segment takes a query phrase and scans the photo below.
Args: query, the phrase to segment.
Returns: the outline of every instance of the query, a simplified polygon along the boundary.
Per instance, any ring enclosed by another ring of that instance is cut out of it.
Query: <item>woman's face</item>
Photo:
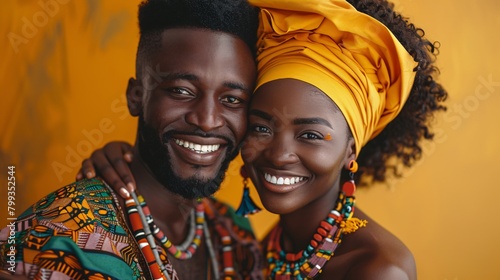
[[[263,205],[271,212],[278,214],[288,214],[314,203],[322,202],[333,205],[338,192],[340,173],[350,160],[355,158],[354,145],[346,122],[342,114],[333,101],[317,88],[307,83],[292,79],[282,79],[267,83],[259,88],[253,97],[249,112],[248,132],[242,148],[242,155],[249,175],[259,193]]]

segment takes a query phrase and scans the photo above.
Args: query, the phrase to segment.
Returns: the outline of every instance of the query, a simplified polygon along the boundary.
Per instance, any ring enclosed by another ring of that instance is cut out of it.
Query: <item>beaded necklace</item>
[[[210,236],[210,232],[205,219],[205,211],[209,219],[214,219],[215,216],[208,205],[206,208],[206,201],[202,200],[196,205],[196,217],[193,228],[193,216],[192,214],[190,232],[187,239],[179,246],[173,245],[163,232],[156,225],[145,201],[143,197],[132,192],[132,198],[126,201],[126,207],[129,218],[135,237],[144,256],[154,279],[171,279],[172,275],[175,278],[174,270],[166,257],[167,266],[164,265],[159,255],[155,240],[159,241],[167,252],[176,258],[182,260],[190,259],[195,253],[201,242],[204,234],[206,243],[213,269],[215,279],[219,279],[219,269],[216,256]],[[221,225],[217,223],[215,228],[221,238],[221,243],[223,247],[223,258],[224,272],[223,279],[233,279],[236,275],[233,266],[233,258],[231,245],[232,241],[228,231]]]
[[[184,260],[191,259],[194,254],[200,245],[203,237],[203,224],[205,223],[204,206],[202,203],[198,203],[195,207],[196,216],[195,223],[195,227],[190,227],[190,232],[183,244],[179,246],[175,246],[159,228],[154,222],[153,218],[148,207],[140,195],[138,199],[142,199],[142,208],[147,219],[148,224],[153,233],[155,237],[163,246],[169,253],[177,259]],[[191,240],[190,240],[189,236],[193,236]],[[194,231],[194,237],[191,232]],[[186,244],[189,244],[186,249]]]
[[[272,230],[267,247],[267,252],[266,256],[268,263],[268,269],[266,277],[269,279],[313,279],[319,275],[327,261],[334,255],[334,251],[341,242],[343,234],[355,232],[358,228],[366,226],[367,221],[354,218],[352,218],[354,207],[355,197],[352,195],[347,196],[344,192],[340,192],[335,208],[327,216],[320,224],[306,249],[295,254],[291,253],[287,253],[282,249],[280,244],[282,231],[281,227],[277,226]]]

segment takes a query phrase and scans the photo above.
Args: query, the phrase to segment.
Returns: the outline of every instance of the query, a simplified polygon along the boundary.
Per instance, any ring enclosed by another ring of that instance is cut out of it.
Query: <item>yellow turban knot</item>
[[[258,75],[257,87],[274,80],[290,78],[306,82],[318,88],[331,98],[341,110],[350,128],[356,143],[356,151],[358,155],[362,146],[382,131],[385,126],[400,112],[410,92],[415,74],[413,70],[417,65],[411,56],[389,30],[381,23],[375,19],[358,11],[346,1],[334,0],[316,0],[312,1],[302,0],[248,0],[252,5],[261,8],[258,47]]]

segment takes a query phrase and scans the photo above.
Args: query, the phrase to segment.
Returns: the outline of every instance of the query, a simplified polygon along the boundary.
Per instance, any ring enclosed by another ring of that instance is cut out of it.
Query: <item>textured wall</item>
[[[138,1],[59,0],[17,1],[4,2],[0,11],[0,81],[2,85],[0,107],[0,226],[7,224],[7,165],[15,165],[17,183],[15,212],[17,216],[29,205],[48,192],[72,181],[82,158],[87,156],[91,150],[114,138],[133,142],[136,127],[135,119],[129,117],[124,97],[127,79],[134,74],[134,59],[137,42],[136,9]],[[500,155],[498,126],[500,97],[499,38],[496,34],[500,28],[499,5],[496,1],[402,0],[397,2],[397,8],[426,30],[428,37],[441,43],[441,54],[438,60],[442,73],[440,78],[450,93],[448,112],[438,116],[436,142],[425,145],[425,156],[417,167],[407,172],[403,178],[391,180],[387,186],[379,186],[358,192],[358,205],[401,238],[415,254],[420,279],[500,279],[500,269],[495,253],[500,249],[498,217],[494,216],[500,193],[495,179],[498,165],[496,156]],[[218,196],[234,205],[240,201],[241,183],[237,176],[240,162],[231,166],[228,179]],[[273,215],[263,212],[252,219],[258,235],[262,236],[275,220]]]

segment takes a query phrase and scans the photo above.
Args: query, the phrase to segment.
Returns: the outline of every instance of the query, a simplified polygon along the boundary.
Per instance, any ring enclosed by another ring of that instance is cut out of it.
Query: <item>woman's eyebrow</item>
[[[294,119],[293,123],[296,125],[307,124],[321,124],[326,126],[330,128],[333,128],[331,124],[325,119],[317,117],[313,117],[315,118],[302,118]]]
[[[254,115],[268,121],[270,121],[274,118],[271,115],[263,111],[255,109],[253,109],[249,111],[249,115]]]
[[[330,128],[333,128],[331,124],[325,119],[318,117],[314,117],[312,118],[298,118],[293,120],[293,124],[295,125],[310,124],[319,124],[324,125]],[[249,111],[249,115],[253,115],[261,118],[265,120],[270,121],[274,119],[271,115],[267,113],[260,110],[254,109],[253,109]]]

